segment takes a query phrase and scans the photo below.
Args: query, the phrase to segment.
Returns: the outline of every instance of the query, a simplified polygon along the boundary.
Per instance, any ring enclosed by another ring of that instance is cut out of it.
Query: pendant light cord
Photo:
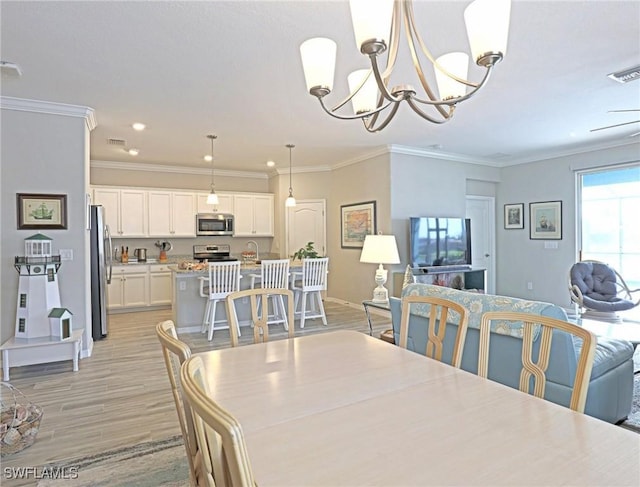
[[[218,137],[215,135],[207,135],[207,136],[211,141],[211,192],[213,192],[215,187],[214,180],[214,161],[213,148],[213,144],[214,140]]]
[[[286,144],[289,149],[289,160],[290,164],[289,179],[289,197],[292,197],[292,149],[296,146],[292,144]]]

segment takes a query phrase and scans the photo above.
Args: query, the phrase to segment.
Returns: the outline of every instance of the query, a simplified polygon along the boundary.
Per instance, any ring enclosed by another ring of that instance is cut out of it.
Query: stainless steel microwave
[[[234,231],[234,216],[230,214],[220,213],[201,213],[196,215],[196,234],[199,236],[210,236],[233,235]]]

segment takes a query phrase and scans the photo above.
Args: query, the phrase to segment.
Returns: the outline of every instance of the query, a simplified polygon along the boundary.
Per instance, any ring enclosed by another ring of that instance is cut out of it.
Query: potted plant
[[[307,258],[318,258],[320,257],[318,253],[313,246],[314,242],[307,242],[306,246],[302,247],[293,254],[292,257],[293,260],[301,260]]]

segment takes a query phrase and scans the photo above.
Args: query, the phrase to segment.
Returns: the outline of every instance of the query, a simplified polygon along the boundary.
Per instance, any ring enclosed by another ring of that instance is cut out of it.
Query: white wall
[[[73,313],[73,325],[75,329],[85,327],[90,317],[88,313],[90,298],[88,235],[85,225],[85,196],[88,180],[88,148],[89,132],[85,118],[77,116],[56,115],[12,110],[3,108],[1,134],[2,143],[0,168],[2,245],[0,253],[0,279],[2,318],[0,325],[0,340],[5,341],[14,334],[17,301],[18,275],[13,266],[15,256],[24,255],[24,239],[38,232],[31,230],[17,230],[16,193],[34,193],[67,194],[68,230],[42,230],[42,233],[52,238],[55,254],[61,249],[73,249],[73,261],[63,261],[58,274],[61,300],[61,304]],[[84,350],[89,346],[90,337],[85,337]]]
[[[497,209],[497,293],[513,296],[550,302],[565,307],[571,306],[568,288],[568,273],[571,266],[577,259],[576,184],[576,170],[621,164],[640,160],[640,143],[634,143],[625,146],[579,154],[526,164],[507,167],[501,170],[502,183],[498,186]],[[562,240],[556,240],[558,249],[545,249],[545,240],[529,240],[529,202],[562,201]],[[504,230],[503,204],[525,203],[525,230]],[[527,290],[527,282],[533,283],[533,290]]]

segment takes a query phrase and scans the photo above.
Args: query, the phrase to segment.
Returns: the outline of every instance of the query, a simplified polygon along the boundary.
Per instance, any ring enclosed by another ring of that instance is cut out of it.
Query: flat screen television
[[[460,218],[416,217],[410,217],[410,253],[412,267],[459,266],[471,266],[471,242],[470,219]]]

